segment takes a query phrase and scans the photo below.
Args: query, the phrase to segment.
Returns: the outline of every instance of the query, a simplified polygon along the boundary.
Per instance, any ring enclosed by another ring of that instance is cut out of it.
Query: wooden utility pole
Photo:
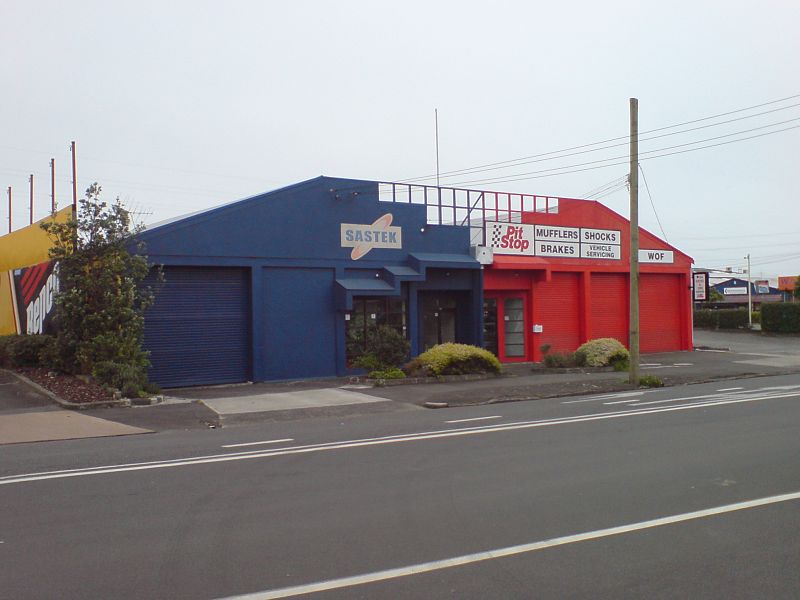
[[[55,190],[55,159],[51,158],[50,164],[51,170],[51,213],[55,214],[57,207],[56,203]]]
[[[630,367],[629,382],[638,387],[639,379],[639,352],[640,342],[639,319],[639,237],[638,214],[638,99],[630,97],[630,172],[629,176],[630,192],[630,264],[629,337]]]
[[[34,221],[34,176],[32,173],[29,178],[30,186],[30,207],[29,211],[30,213],[30,224],[32,225]]]
[[[8,190],[8,233],[12,233],[12,188],[13,187],[9,186],[7,192]]]
[[[72,188],[73,194],[73,214],[77,219],[77,177],[76,154],[76,145],[74,141],[72,141],[70,147],[71,151],[72,163]]]

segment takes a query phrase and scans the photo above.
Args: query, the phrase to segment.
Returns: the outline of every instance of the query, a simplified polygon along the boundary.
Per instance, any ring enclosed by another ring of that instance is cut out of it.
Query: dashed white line
[[[228,597],[222,600],[272,600],[350,587],[383,581],[501,558],[529,553],[544,549],[614,536],[738,511],[798,500],[800,496],[800,491],[785,494],[766,497],[679,514],[618,526],[518,545],[464,555],[375,572],[311,583],[307,584]]]
[[[724,388],[716,390],[718,392],[722,392],[735,391],[742,390],[745,388],[741,387],[734,387],[732,388]]]
[[[5,485],[47,480],[176,467],[303,454],[399,443],[406,443],[526,429],[649,415],[661,413],[776,399],[800,397],[800,392],[787,390],[784,394],[731,398],[714,398],[699,402],[674,406],[645,408],[603,413],[597,413],[550,419],[468,427],[333,442],[231,453],[206,456],[198,456],[172,460],[110,465],[75,469],[4,476],[0,477],[0,485]]]
[[[602,394],[593,396],[589,398],[577,400],[573,400],[561,402],[561,404],[583,403],[588,402],[593,402],[608,399],[632,397],[639,396],[645,394],[645,391],[634,391],[630,392],[624,392],[609,394]]]
[[[470,418],[454,420],[444,421],[446,424],[451,424],[476,421],[487,420],[502,418],[502,415],[492,415],[494,416],[489,416]]]
[[[221,448],[230,448],[250,446],[270,444],[289,442],[295,441],[293,438],[284,438],[286,439],[281,439],[261,441],[234,444],[222,445]]]

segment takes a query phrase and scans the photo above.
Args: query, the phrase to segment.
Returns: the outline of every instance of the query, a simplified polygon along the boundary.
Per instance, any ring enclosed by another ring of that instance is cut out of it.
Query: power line
[[[581,151],[533,160],[516,159],[515,164],[508,164],[504,166],[490,166],[484,169],[479,166],[458,171],[451,171],[451,175],[443,174],[441,176],[447,178],[454,177],[461,174],[470,174],[501,170],[523,165],[550,161],[625,146],[629,143],[624,142]],[[800,102],[789,106],[724,121],[717,123],[687,129],[680,131],[643,138],[639,137],[639,143],[699,130],[726,124],[800,106]],[[795,118],[759,127],[765,128],[799,120],[800,118]],[[418,181],[432,179],[432,177],[423,177],[410,180],[400,180],[403,181]],[[752,131],[760,128],[756,128],[743,131]],[[706,138],[709,140],[718,138]]]
[[[494,183],[523,181],[592,170],[627,164],[626,161],[591,167],[571,170],[560,173],[552,173],[550,172],[585,165],[590,165],[624,158],[624,155],[600,160],[592,161],[525,173],[512,174],[504,177],[490,178],[458,182],[451,185],[463,185],[481,183]],[[655,159],[726,145],[758,138],[800,128],[800,124],[774,131],[719,143],[641,158],[642,161]],[[644,154],[659,152],[669,149],[700,143],[714,139],[740,134],[745,132],[738,132],[727,136],[720,136],[685,144],[678,145],[640,153],[640,157]],[[532,177],[519,177],[535,174],[539,175]],[[543,175],[537,174],[550,173]]]
[[[543,153],[502,161],[473,166],[468,168],[440,173],[440,176],[449,176],[453,174],[464,174],[485,167],[493,167],[499,165],[508,165],[522,161],[557,154],[574,150],[578,150],[611,142],[628,139],[627,135],[594,142]],[[644,135],[713,119],[787,101],[793,99],[800,98],[800,94],[790,96],[751,106],[666,126],[640,132],[640,135]],[[408,182],[435,177],[435,174],[398,180],[401,182]],[[760,115],[752,115],[744,118],[749,118]],[[781,110],[792,107],[785,107],[777,110]]]
[[[647,180],[643,169],[641,165],[637,163],[640,172],[641,172],[647,193],[650,200],[651,205],[660,229],[664,240],[668,242],[668,238],[667,237],[660,219],[655,207],[654,203]]]

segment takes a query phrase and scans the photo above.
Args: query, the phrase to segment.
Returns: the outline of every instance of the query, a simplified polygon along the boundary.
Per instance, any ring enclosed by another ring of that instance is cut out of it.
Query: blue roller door
[[[241,268],[189,267],[165,267],[164,272],[165,281],[158,285],[155,303],[145,314],[144,348],[150,351],[150,379],[163,387],[171,387],[242,382],[250,379],[250,331],[249,270]]]

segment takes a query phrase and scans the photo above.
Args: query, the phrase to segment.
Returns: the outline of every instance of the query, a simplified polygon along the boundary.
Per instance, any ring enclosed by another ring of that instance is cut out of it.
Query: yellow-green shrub
[[[428,375],[438,376],[445,375],[483,373],[499,373],[501,369],[501,364],[495,355],[485,349],[465,344],[445,343],[434,347],[421,354],[406,365],[405,371],[413,376]]]
[[[582,345],[576,350],[575,355],[577,363],[582,366],[598,367],[612,365],[618,362],[628,361],[629,357],[629,353],[622,343],[613,338],[598,338],[587,342]]]

